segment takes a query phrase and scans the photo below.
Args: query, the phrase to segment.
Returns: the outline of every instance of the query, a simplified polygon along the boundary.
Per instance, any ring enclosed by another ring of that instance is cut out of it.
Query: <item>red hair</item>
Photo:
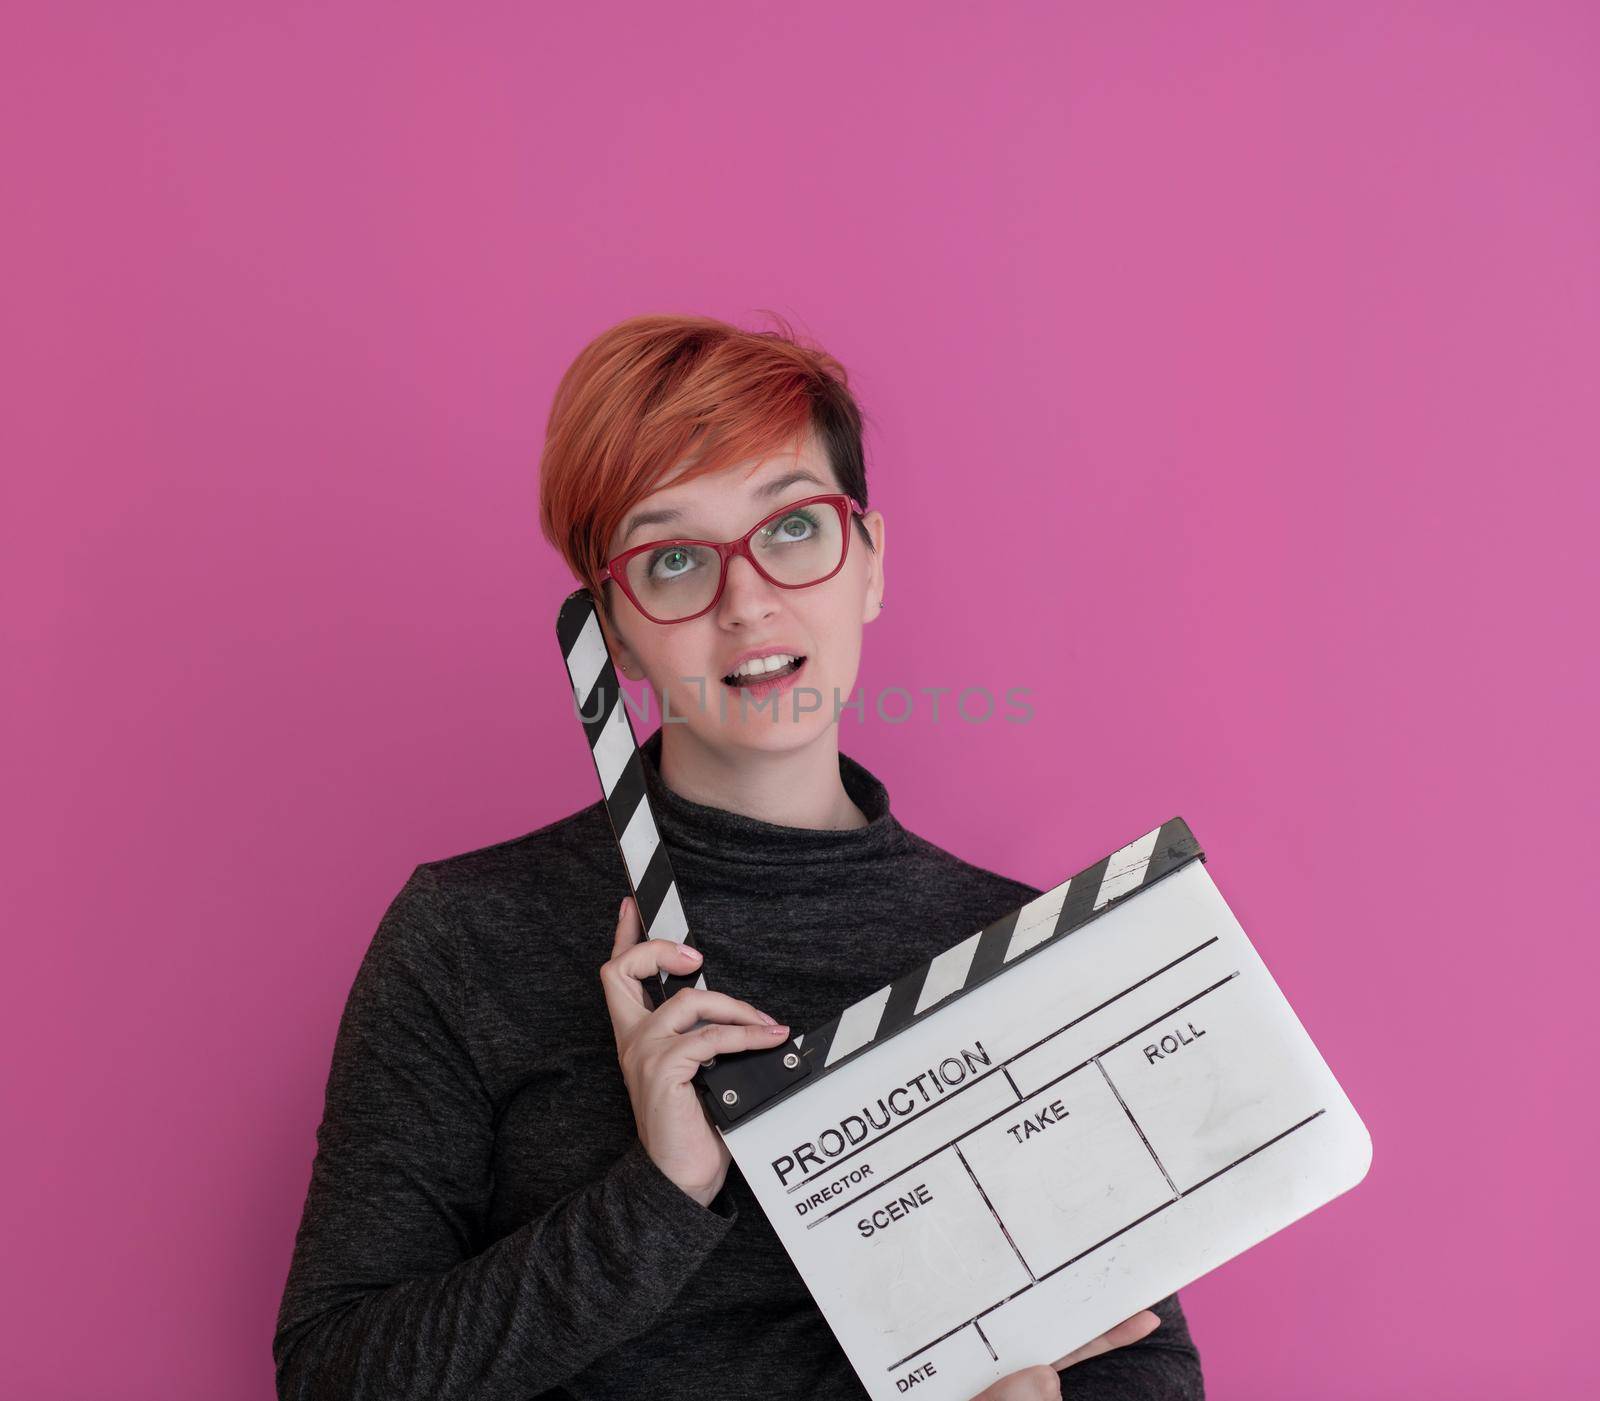
[[[816,432],[842,488],[867,507],[861,412],[849,390],[845,368],[822,348],[803,344],[775,312],[779,331],[749,331],[706,316],[643,314],[614,325],[585,346],[564,374],[555,392],[540,463],[540,529],[582,583],[609,606],[599,578],[610,539],[629,511],[668,471],[692,458],[674,484],[799,445],[808,429]]]

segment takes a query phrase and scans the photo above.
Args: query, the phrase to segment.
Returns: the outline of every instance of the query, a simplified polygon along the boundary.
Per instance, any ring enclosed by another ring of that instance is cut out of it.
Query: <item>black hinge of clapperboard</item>
[[[694,1078],[695,1087],[713,1122],[726,1131],[777,1097],[782,1096],[808,1078],[811,1068],[800,1054],[792,1035],[778,1046],[724,1054],[702,1064]],[[648,978],[644,984],[648,998],[656,1008],[681,987],[694,987],[702,968],[692,978],[669,974],[663,982]],[[694,947],[691,938],[684,941]]]
[[[676,885],[665,841],[661,839],[642,770],[643,761],[609,650],[605,648],[589,695],[574,698],[592,753],[598,735],[611,720],[614,707],[620,707],[631,749],[626,766],[609,793],[601,779],[602,803],[612,827],[623,868],[642,915],[661,910],[663,894]],[[811,1069],[791,1037],[778,1046],[724,1054],[702,1065],[694,1077],[695,1088],[714,1123],[728,1130],[751,1113],[808,1078]],[[596,602],[586,588],[578,588],[565,597],[558,614],[557,636],[570,678],[580,637],[588,627],[600,628]],[[622,830],[641,804],[648,812],[658,840],[643,881],[645,892],[634,886],[622,842]],[[686,976],[672,974],[642,980],[646,995],[654,1008],[683,988],[693,988],[706,971],[703,964]],[[698,949],[689,929],[681,942]],[[650,937],[650,919],[645,918],[645,938]]]

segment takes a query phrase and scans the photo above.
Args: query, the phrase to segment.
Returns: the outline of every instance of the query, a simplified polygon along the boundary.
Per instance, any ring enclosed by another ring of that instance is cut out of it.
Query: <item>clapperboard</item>
[[[1371,1162],[1371,1137],[1211,879],[1190,827],[1175,816],[782,1046],[717,1058],[695,1078],[703,1104],[871,1397],[966,1401],[1002,1375],[1064,1355],[1358,1184]],[[648,799],[638,747],[590,594],[580,588],[560,608],[557,639],[646,935],[694,944]],[[647,981],[655,1004],[684,986],[707,986],[704,974]]]

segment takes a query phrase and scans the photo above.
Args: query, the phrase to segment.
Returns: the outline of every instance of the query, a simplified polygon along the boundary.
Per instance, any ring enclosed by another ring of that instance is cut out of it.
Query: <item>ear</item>
[[[870,622],[879,617],[880,601],[884,595],[885,577],[884,562],[886,523],[881,512],[873,508],[859,518],[873,540],[873,548],[869,553],[869,571],[863,604],[863,623]]]
[[[608,650],[618,670],[629,679],[638,679],[644,674],[637,659],[621,636],[611,612],[609,592],[607,593],[602,604],[596,611]]]

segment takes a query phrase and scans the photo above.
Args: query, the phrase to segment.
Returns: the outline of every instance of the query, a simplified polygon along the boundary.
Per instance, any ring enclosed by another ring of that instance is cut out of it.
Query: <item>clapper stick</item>
[[[646,938],[664,938],[694,948],[667,849],[661,838],[645,782],[642,757],[592,596],[582,587],[565,598],[558,615],[557,633],[579,717],[589,744],[603,800],[639,910]],[[726,1054],[702,1065],[695,1077],[696,1086],[714,1122],[726,1129],[808,1074],[798,1050],[798,1038],[791,1037],[779,1046]],[[684,987],[707,988],[704,965],[695,977],[662,971],[643,985],[655,1007]]]

